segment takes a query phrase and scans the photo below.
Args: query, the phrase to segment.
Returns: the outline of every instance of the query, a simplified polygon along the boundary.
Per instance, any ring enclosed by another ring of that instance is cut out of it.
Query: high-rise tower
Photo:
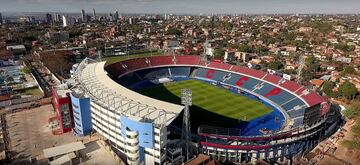
[[[85,11],[83,8],[81,11],[81,18],[83,22],[86,22],[86,18]]]
[[[93,20],[96,20],[96,12],[94,7],[93,10]]]

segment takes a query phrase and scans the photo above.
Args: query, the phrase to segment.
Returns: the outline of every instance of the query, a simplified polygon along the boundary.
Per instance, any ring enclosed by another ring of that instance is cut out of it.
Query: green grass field
[[[225,89],[197,80],[187,80],[183,81],[170,83],[139,91],[140,93],[158,99],[173,103],[180,104],[181,102],[180,95],[181,97],[181,90],[185,88],[193,90],[193,106],[190,107],[192,121],[195,121],[195,125],[205,125],[224,126],[229,127],[244,121],[248,121],[264,115],[270,113],[272,109],[254,100],[249,99],[249,98],[232,93]]]

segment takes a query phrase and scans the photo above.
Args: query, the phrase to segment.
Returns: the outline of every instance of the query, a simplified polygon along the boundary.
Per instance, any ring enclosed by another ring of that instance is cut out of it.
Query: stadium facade
[[[228,89],[233,92],[249,97],[274,108],[281,116],[275,116],[269,115],[250,122],[247,127],[243,127],[239,132],[232,128],[221,128],[214,126],[199,126],[198,130],[194,135],[194,140],[197,144],[197,153],[202,153],[210,156],[215,159],[226,162],[254,162],[259,159],[273,162],[290,160],[296,156],[312,149],[318,142],[327,137],[337,130],[341,120],[337,109],[315,92],[286,79],[264,72],[247,68],[222,63],[202,61],[199,56],[156,56],[144,58],[128,60],[105,66],[105,62],[97,62],[86,58],[78,67],[73,77],[76,83],[72,90],[72,97],[88,98],[91,117],[92,128],[106,139],[118,153],[122,159],[126,160],[128,164],[157,164],[174,163],[183,161],[183,156],[181,148],[171,148],[174,140],[169,136],[179,131],[174,128],[173,121],[180,117],[184,106],[166,102],[142,95],[132,90],[144,85],[144,82],[156,84],[190,78],[199,80]],[[282,122],[278,121],[280,117]]]

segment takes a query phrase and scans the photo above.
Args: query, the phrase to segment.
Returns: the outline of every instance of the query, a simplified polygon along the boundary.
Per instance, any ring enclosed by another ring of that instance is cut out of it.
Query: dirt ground
[[[49,118],[56,116],[56,114],[51,104],[36,108],[22,111],[6,115],[8,129],[10,141],[10,148],[12,155],[12,161],[18,163],[23,164],[27,164],[29,158],[37,158],[37,160],[44,160],[41,162],[47,162],[47,159],[44,159],[43,153],[43,149],[49,148],[69,143],[78,141],[82,141],[87,148],[82,152],[90,158],[83,163],[88,164],[103,164],[100,162],[107,162],[111,164],[116,164],[111,154],[105,150],[103,146],[99,145],[96,141],[99,139],[96,134],[92,136],[80,137],[74,136],[71,132],[59,135],[53,135],[50,127],[48,123]]]
[[[120,163],[116,161],[110,153],[110,152],[106,150],[104,146],[99,142],[101,141],[92,141],[84,145],[87,147],[82,151],[80,151],[90,159],[84,161],[79,165],[115,165],[120,164]]]
[[[355,165],[360,164],[360,151],[349,149],[345,147],[340,144],[342,140],[352,140],[353,136],[350,132],[351,128],[354,124],[354,122],[350,121],[349,121],[344,125],[343,129],[346,131],[342,131],[344,135],[344,137],[333,144],[337,148],[334,153],[329,153],[325,155],[323,159],[319,160],[316,164],[321,165],[325,165],[350,164]]]
[[[34,109],[21,111],[16,113],[8,114],[6,117],[7,122],[11,148],[12,154],[13,159],[16,160],[32,158],[41,158],[42,153],[43,149],[76,141],[77,139],[70,133],[59,135],[53,135],[51,130],[48,126],[48,119],[56,114],[53,109],[52,105],[46,105]]]

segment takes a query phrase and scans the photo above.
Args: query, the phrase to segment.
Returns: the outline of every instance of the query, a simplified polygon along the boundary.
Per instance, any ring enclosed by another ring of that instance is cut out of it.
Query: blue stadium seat
[[[252,91],[257,84],[261,83],[262,82],[256,79],[250,78],[249,77],[248,81],[244,82],[242,86],[242,87],[251,91]]]
[[[170,72],[168,67],[164,67],[166,68],[154,68],[148,69],[137,71],[137,74],[143,79],[149,79],[147,80],[155,79],[159,78],[170,77]]]
[[[280,94],[272,96],[268,96],[269,99],[280,105],[281,105],[291,100],[292,98],[293,100],[295,96],[283,90],[282,90]]]
[[[207,71],[209,70],[202,68],[198,68],[196,71],[196,72],[195,76],[198,77],[202,78],[206,77]]]
[[[294,107],[300,105],[298,106],[302,106],[306,104],[301,100],[298,98],[296,98],[284,104],[282,104],[283,108],[286,110],[290,110],[294,108]]]
[[[302,109],[294,110],[295,109],[287,111],[288,115],[292,118],[297,118],[295,117],[303,116],[305,111],[305,109],[304,108],[300,108]]]
[[[299,118],[296,118],[294,121],[293,127],[295,128],[303,125],[303,117]]]
[[[220,71],[215,71],[213,74],[212,80],[218,81],[222,81],[221,82],[225,79],[223,78],[228,74],[226,72]]]
[[[123,76],[118,79],[117,82],[124,86],[129,86],[133,84],[137,83],[141,81],[140,77],[133,72],[134,73],[130,73]]]
[[[263,86],[259,89],[257,89],[253,88],[255,89],[254,92],[259,94],[263,96],[274,88],[275,87],[267,83],[260,83],[259,86]]]
[[[190,74],[190,67],[172,67],[170,68],[171,76],[176,77],[188,77]]]
[[[227,73],[222,71],[212,70],[211,69],[199,68],[197,71],[195,76],[201,78],[210,79],[215,81],[219,81],[222,82],[224,78]]]

